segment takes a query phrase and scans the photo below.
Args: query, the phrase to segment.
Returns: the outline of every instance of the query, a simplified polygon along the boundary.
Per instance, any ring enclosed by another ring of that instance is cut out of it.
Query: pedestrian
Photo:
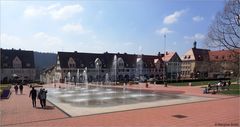
[[[228,88],[231,84],[231,81],[229,79],[228,84]]]
[[[18,90],[18,85],[16,84],[14,88],[15,89],[15,93],[17,96]]]
[[[147,82],[146,83],[146,88],[148,88],[148,86],[149,86]]]
[[[30,92],[29,97],[33,98],[32,99],[32,103],[33,107],[36,107],[36,104],[37,92],[34,88],[33,86],[32,89]]]
[[[47,94],[47,90],[43,89],[42,94],[43,107],[45,108],[46,106],[46,102]]]
[[[22,82],[19,87],[21,95],[23,92],[23,87]]]
[[[40,100],[40,104],[42,108],[44,107],[43,103],[43,99],[42,95],[43,93],[43,89],[41,88],[38,94],[38,99]]]

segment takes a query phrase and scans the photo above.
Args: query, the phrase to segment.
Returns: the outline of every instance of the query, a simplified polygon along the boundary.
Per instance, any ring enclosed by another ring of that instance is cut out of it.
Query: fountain
[[[109,82],[109,74],[107,72],[105,75],[105,84],[107,84],[108,86]]]
[[[116,76],[117,78],[117,57],[118,56],[114,55],[112,66],[111,71],[111,77],[114,79],[112,81],[116,82],[114,84],[116,85],[117,80]]]
[[[67,78],[65,76],[64,80],[65,88],[67,84]]]
[[[77,77],[76,82],[77,86],[79,84],[79,80],[80,76],[79,69],[77,69],[76,79]]]
[[[86,87],[87,89],[88,87],[88,80],[87,71],[87,67],[85,67],[85,69],[83,71],[83,80]]]
[[[137,59],[136,60],[136,72],[137,76],[136,79],[138,80],[139,84],[139,90],[141,96],[141,87],[140,82],[142,82],[144,80],[142,76],[143,64],[142,55],[138,55]]]
[[[71,82],[71,73],[69,71],[67,74],[67,78],[68,84],[67,82],[68,86],[68,88]]]
[[[138,81],[142,81],[143,80],[142,76],[143,64],[142,55],[138,55],[136,62],[136,73]]]

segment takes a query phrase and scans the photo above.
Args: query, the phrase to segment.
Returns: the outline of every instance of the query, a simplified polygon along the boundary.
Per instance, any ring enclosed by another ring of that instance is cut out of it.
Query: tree
[[[218,12],[215,17],[215,19],[212,23],[209,28],[208,34],[207,43],[208,46],[213,48],[222,47],[222,46],[227,49],[231,50],[232,49],[240,48],[240,0],[228,0],[230,1],[226,2],[224,9],[222,12]]]

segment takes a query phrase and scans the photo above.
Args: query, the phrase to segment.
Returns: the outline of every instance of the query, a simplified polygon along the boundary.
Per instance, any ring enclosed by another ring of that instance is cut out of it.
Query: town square
[[[240,94],[240,0],[201,0],[197,1],[189,0],[178,1],[174,0],[167,1],[157,0],[128,1],[124,0],[110,1],[103,0],[81,1],[14,1],[0,0],[1,24],[0,30],[1,34],[0,53],[1,58],[0,111],[0,126],[5,127],[120,127],[212,127],[216,126],[233,127],[240,127]]]

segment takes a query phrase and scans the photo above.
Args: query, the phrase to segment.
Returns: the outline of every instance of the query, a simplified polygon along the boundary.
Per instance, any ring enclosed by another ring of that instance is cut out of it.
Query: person
[[[47,95],[47,90],[43,89],[42,92],[42,98],[43,106],[45,109],[46,105],[46,101]]]
[[[217,92],[219,89],[222,85],[222,81],[220,80],[217,85],[216,88],[217,86]]]
[[[148,88],[148,86],[149,86],[147,82],[146,83],[146,88]]]
[[[43,89],[41,88],[38,94],[38,99],[40,100],[40,104],[42,108],[44,107],[43,102],[43,98],[42,93],[43,95]]]
[[[23,92],[23,86],[24,85],[20,84],[19,88],[20,90],[21,95]]]
[[[33,98],[32,99],[32,103],[33,107],[36,107],[36,102],[37,92],[34,88],[33,86],[32,89],[30,92],[29,97]]]
[[[229,79],[228,84],[228,88],[231,84],[231,81]]]
[[[18,90],[18,85],[16,84],[14,88],[15,89],[15,93],[17,96]]]

